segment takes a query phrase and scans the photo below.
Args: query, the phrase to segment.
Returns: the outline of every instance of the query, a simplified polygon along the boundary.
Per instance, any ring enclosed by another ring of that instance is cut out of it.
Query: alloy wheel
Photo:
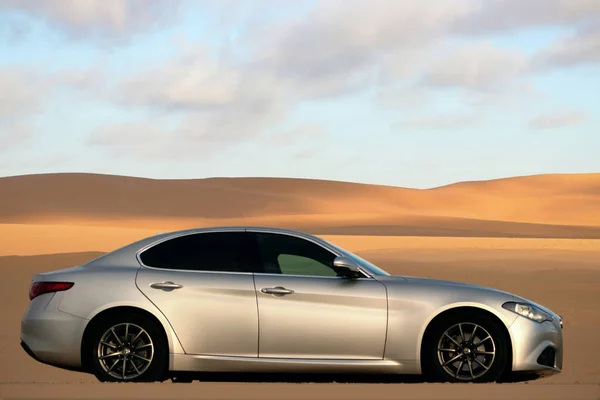
[[[118,380],[129,380],[134,379],[142,375],[148,368],[151,364],[154,356],[154,345],[148,332],[138,325],[130,323],[120,323],[111,327],[102,335],[97,348],[97,355],[100,365],[105,372],[112,377]]]
[[[478,324],[467,322],[463,322],[452,326],[444,332],[439,340],[437,347],[438,361],[445,372],[455,379],[466,381],[470,381],[475,380],[485,375],[490,369],[494,362],[496,354],[496,345],[494,339],[487,330]]]

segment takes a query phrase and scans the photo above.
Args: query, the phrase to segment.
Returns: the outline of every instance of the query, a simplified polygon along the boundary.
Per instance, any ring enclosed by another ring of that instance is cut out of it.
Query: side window
[[[254,264],[250,259],[248,235],[244,232],[215,232],[211,233],[203,233],[181,236],[161,243],[143,252],[140,257],[142,262],[147,266],[159,268],[202,271],[241,272],[255,272]]]
[[[271,273],[293,275],[324,276],[337,276],[336,272],[332,269],[335,255],[322,247],[307,240],[282,234],[256,233],[264,273]]]
[[[325,276],[337,276],[333,269],[317,260],[301,256],[285,254],[281,254],[278,258],[278,263],[282,274],[293,275],[302,275]]]

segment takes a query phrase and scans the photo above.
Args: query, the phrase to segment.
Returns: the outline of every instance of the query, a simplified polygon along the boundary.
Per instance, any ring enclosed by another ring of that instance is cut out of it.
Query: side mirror
[[[339,275],[350,278],[357,278],[365,276],[360,266],[352,259],[348,257],[340,256],[335,258],[333,264],[333,268]]]

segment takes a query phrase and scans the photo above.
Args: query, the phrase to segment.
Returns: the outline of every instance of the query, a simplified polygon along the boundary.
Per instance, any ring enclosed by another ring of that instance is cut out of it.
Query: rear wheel
[[[508,364],[508,343],[504,333],[493,319],[483,314],[468,312],[451,314],[436,321],[429,331],[425,341],[422,355],[424,371],[429,378],[438,381],[461,382],[492,382],[498,380],[503,374]]]
[[[101,381],[162,381],[166,372],[168,359],[168,351],[167,344],[155,323],[149,319],[140,315],[133,314],[106,318],[97,324],[91,345],[88,350],[93,373]]]

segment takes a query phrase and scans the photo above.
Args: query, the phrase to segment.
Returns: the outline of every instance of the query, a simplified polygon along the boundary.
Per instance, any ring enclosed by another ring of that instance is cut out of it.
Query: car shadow
[[[172,378],[173,382],[178,383],[188,383],[196,380],[204,382],[232,382],[255,383],[345,383],[384,384],[411,384],[434,383],[419,375],[376,375],[370,374],[366,375],[358,374],[301,374],[279,373],[206,373],[188,373],[178,374]],[[511,374],[497,383],[516,383],[534,380],[539,378],[539,375],[529,374]]]
[[[370,375],[354,374],[302,374],[280,373],[189,373],[177,374],[172,381],[186,383],[194,380],[198,380],[204,382],[241,382],[264,383],[424,383],[425,381],[420,375]]]

